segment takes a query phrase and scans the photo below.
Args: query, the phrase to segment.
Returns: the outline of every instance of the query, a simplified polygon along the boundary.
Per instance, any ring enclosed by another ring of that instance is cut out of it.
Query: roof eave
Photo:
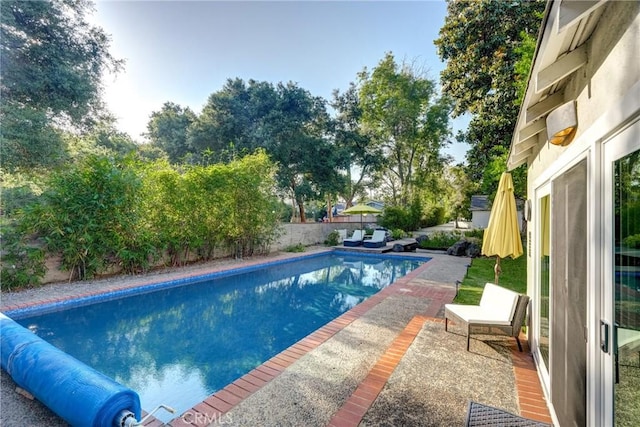
[[[546,115],[565,102],[564,87],[573,73],[587,63],[587,50],[584,43],[590,36],[589,28],[593,30],[599,16],[587,27],[586,23],[607,0],[585,1],[557,1],[549,0],[546,6],[523,101],[520,108],[510,147],[507,165],[507,170],[512,170],[530,161],[538,152],[540,147],[547,141],[546,124]],[[567,41],[571,41],[567,47]]]

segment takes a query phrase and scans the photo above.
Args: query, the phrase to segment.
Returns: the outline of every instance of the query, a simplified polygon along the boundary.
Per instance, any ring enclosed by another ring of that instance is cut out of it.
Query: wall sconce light
[[[551,144],[564,146],[569,144],[573,139],[576,133],[577,124],[576,102],[572,100],[558,107],[549,114],[546,119],[547,132],[549,136],[549,140]]]

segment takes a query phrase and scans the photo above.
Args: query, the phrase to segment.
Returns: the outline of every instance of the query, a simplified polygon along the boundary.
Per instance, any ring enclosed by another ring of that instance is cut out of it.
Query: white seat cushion
[[[487,312],[498,312],[500,317],[512,320],[517,305],[519,294],[513,291],[501,287],[491,283],[486,283],[485,286],[480,303],[480,307]]]
[[[370,242],[382,242],[386,241],[386,232],[383,230],[375,230],[370,240]]]
[[[355,230],[352,236],[352,237],[344,239],[346,241],[362,241],[363,239],[363,234],[364,236],[363,230]]]
[[[478,306],[467,305],[445,304],[445,310],[458,317],[467,323],[472,324],[489,324],[507,326],[511,324],[511,318],[505,317],[504,312],[487,311]]]

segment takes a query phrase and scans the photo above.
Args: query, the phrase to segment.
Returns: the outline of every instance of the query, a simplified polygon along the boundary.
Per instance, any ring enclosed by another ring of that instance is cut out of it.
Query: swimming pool
[[[149,410],[162,403],[172,406],[181,413],[382,289],[426,262],[429,258],[413,258],[332,253],[308,256],[286,263],[281,262],[146,287],[89,301],[68,302],[57,307],[35,309],[10,314],[14,319],[57,347],[139,393],[143,408]],[[158,414],[161,421],[169,421],[170,417]]]

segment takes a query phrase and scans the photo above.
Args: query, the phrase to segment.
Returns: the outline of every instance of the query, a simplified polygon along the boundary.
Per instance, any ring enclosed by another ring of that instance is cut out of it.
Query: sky
[[[434,43],[446,15],[446,3],[442,1],[252,1],[124,1],[98,0],[91,20],[111,36],[111,52],[114,57],[126,60],[124,70],[116,75],[106,74],[103,80],[105,87],[104,98],[108,107],[117,119],[118,128],[140,141],[152,112],[159,111],[165,102],[170,101],[199,113],[211,94],[220,90],[229,78],[251,79],[273,83],[293,81],[312,94],[331,101],[333,89],[345,90],[363,68],[373,69],[387,52],[392,52],[397,62],[406,61],[425,71],[428,78],[437,81],[444,66],[440,61]],[[468,146],[455,142],[444,151],[453,156],[456,162],[462,162]],[[468,117],[451,120],[454,133],[467,127]]]

